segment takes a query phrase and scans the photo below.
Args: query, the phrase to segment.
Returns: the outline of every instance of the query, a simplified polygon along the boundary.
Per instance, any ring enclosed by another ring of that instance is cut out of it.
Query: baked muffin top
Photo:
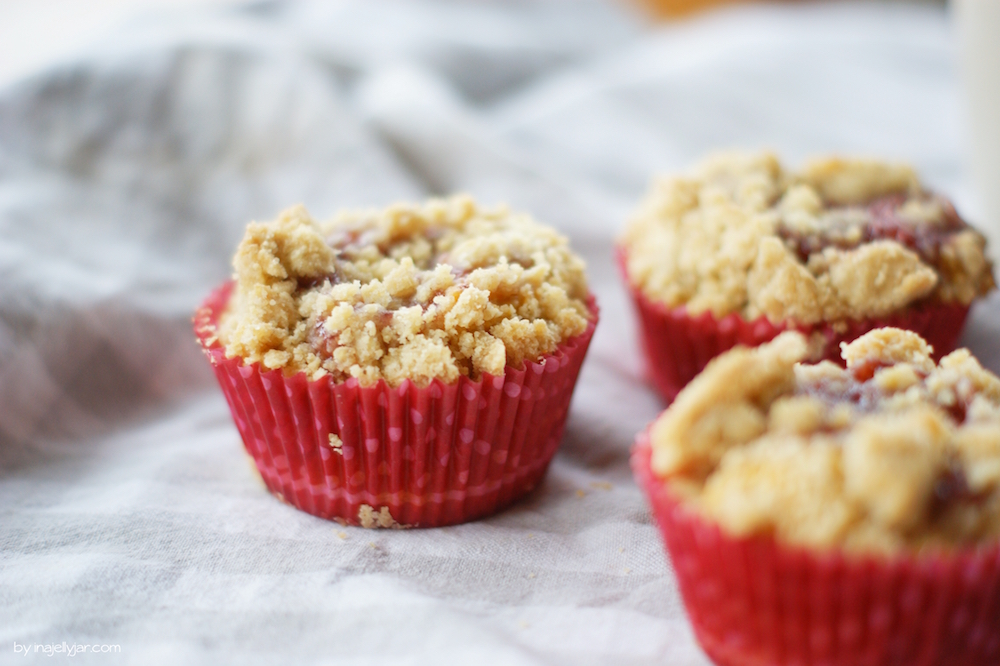
[[[274,222],[250,224],[234,258],[236,288],[218,331],[228,355],[290,373],[305,372],[312,380],[330,375],[336,382],[355,377],[365,386],[384,379],[393,387],[408,379],[423,387],[436,378],[448,383],[463,375],[477,378],[483,373],[495,375],[554,351],[559,344],[585,331],[591,317],[583,261],[571,251],[565,238],[523,214],[512,214],[503,207],[484,209],[465,196],[416,204],[396,204],[384,210],[345,211],[326,223],[317,223],[302,206],[286,210]]]
[[[847,369],[827,361],[812,365],[799,363],[809,354],[805,337],[789,332],[758,348],[736,348],[713,360],[651,427],[652,468],[680,497],[733,535],[772,534],[784,542],[819,549],[837,547],[856,552],[894,552],[902,549],[947,548],[1000,541],[1000,378],[985,370],[965,348],[955,351],[934,364],[930,348],[916,333],[890,328],[877,329],[842,347]]]
[[[882,316],[927,299],[966,304],[994,287],[992,268],[984,253],[985,238],[962,221],[948,200],[923,189],[911,167],[865,160],[828,158],[811,161],[801,172],[785,171],[773,154],[730,154],[708,158],[687,175],[662,178],[655,183],[621,237],[629,280],[650,299],[672,307],[685,306],[690,315],[708,311],[718,318],[735,312],[750,320],[765,314],[774,324],[790,320],[803,324]]]

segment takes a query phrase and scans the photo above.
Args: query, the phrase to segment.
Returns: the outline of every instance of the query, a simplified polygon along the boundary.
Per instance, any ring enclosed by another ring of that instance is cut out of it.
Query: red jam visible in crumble
[[[827,361],[812,365],[800,363],[807,355],[807,343],[798,333],[787,333],[756,349],[737,348],[717,358],[678,397],[652,428],[653,468],[686,501],[735,535],[772,533],[785,542],[817,548],[842,547],[850,551],[883,552],[929,547],[950,548],[1000,541],[1000,379],[980,366],[966,349],[957,350],[935,364],[929,346],[913,332],[887,328],[875,330],[842,347],[847,369]]]
[[[736,312],[751,320],[763,314],[776,323],[792,320],[804,324],[883,316],[927,300],[968,304],[994,287],[991,265],[984,254],[985,238],[967,225],[945,198],[925,191],[909,167],[864,160],[823,159],[811,162],[800,172],[785,171],[772,154],[723,154],[705,161],[690,175],[662,179],[656,183],[622,236],[629,280],[649,298],[672,307],[685,306],[691,315],[710,310],[717,318]]]
[[[396,205],[382,211],[346,212],[327,223],[317,223],[302,206],[287,210],[275,222],[250,224],[234,259],[236,287],[218,334],[229,355],[288,373],[304,372],[314,379],[329,375],[338,381],[354,377],[367,386],[383,378],[393,387],[408,379],[422,386],[437,378],[449,383],[462,375],[501,374],[507,366],[514,367],[554,351],[558,345],[585,331],[590,317],[583,262],[569,249],[566,239],[526,215],[481,208],[465,196],[418,205]]]

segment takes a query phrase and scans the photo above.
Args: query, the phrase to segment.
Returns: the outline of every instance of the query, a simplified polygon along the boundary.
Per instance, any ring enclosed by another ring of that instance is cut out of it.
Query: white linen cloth
[[[86,52],[0,90],[0,662],[37,663],[43,653],[15,654],[12,645],[118,644],[120,653],[74,656],[82,663],[195,664],[709,664],[694,642],[664,552],[627,462],[631,439],[662,407],[642,381],[632,315],[612,262],[612,240],[655,172],[683,168],[711,149],[772,147],[793,164],[816,152],[860,153],[912,161],[929,183],[975,212],[960,164],[961,129],[947,16],[939,7],[847,3],[731,9],[674,25],[648,26],[622,6],[595,2],[313,1],[162,14],[130,24]],[[230,258],[245,224],[301,201],[320,217],[342,206],[377,205],[457,190],[529,211],[565,232],[585,258],[602,313],[560,451],[540,488],[513,508],[476,523],[434,530],[368,531],[316,519],[268,496],[252,473],[221,394],[193,339],[189,318],[201,299],[230,273]],[[1000,369],[1000,299],[977,307],[963,341],[994,370]]]

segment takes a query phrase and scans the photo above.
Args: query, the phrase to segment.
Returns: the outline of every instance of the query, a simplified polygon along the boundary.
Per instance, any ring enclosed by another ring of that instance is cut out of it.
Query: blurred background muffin
[[[758,344],[791,327],[813,336],[817,355],[838,361],[840,344],[872,328],[889,325],[916,330],[928,339],[939,356],[955,348],[970,304],[995,288],[984,236],[966,223],[945,197],[927,191],[909,166],[863,159],[823,158],[810,160],[801,170],[785,169],[772,154],[728,153],[706,158],[687,174],[658,177],[623,231],[619,245],[620,263],[640,319],[640,339],[647,358],[647,373],[667,401],[716,354],[736,344]]]

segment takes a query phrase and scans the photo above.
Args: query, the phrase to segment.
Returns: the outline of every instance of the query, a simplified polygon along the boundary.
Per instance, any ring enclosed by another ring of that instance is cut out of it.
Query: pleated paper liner
[[[617,254],[620,270],[638,315],[640,340],[646,360],[646,371],[651,382],[667,403],[672,402],[678,392],[702,370],[712,358],[737,345],[757,346],[772,339],[785,330],[795,329],[809,336],[820,335],[824,339],[823,358],[841,363],[840,342],[849,342],[872,329],[888,326],[916,331],[933,347],[936,360],[955,349],[970,306],[951,303],[925,302],[884,317],[815,325],[773,324],[764,316],[749,322],[736,313],[717,319],[709,311],[693,316],[688,314],[685,307],[670,308],[662,303],[652,301],[638,288],[628,281],[624,251],[618,247]]]
[[[407,381],[393,389],[383,381],[366,388],[353,379],[338,383],[326,378],[310,382],[302,372],[288,377],[227,356],[214,333],[234,285],[229,282],[211,294],[194,317],[195,332],[214,369],[244,443],[269,491],[297,508],[320,517],[368,527],[431,527],[465,522],[494,513],[532,490],[543,477],[561,439],[573,390],[597,320],[596,302],[590,301],[592,320],[586,332],[564,343],[555,352],[520,369],[507,369],[503,376],[484,375],[478,382],[464,377],[450,384],[436,380],[423,389]]]
[[[667,549],[696,638],[715,663],[724,666],[993,666],[1000,664],[1000,545],[951,553],[903,555],[885,559],[844,556],[838,552],[818,553],[777,543],[773,537],[733,538],[685,507],[650,470],[651,450],[647,431],[639,435],[632,456],[633,472],[648,498]]]

